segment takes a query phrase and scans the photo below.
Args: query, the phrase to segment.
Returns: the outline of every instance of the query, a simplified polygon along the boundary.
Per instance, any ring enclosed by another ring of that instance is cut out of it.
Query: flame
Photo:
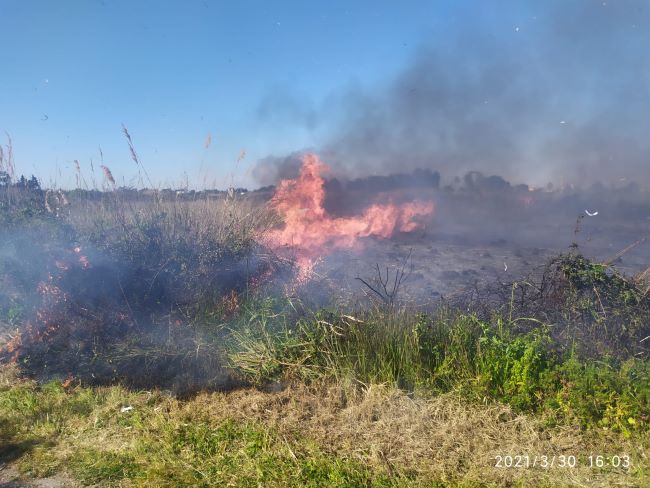
[[[15,334],[4,346],[0,347],[0,352],[9,356],[9,362],[16,363],[18,360],[21,351],[22,343],[22,332],[18,329],[16,329]]]
[[[40,302],[35,305],[32,319],[28,320],[23,330],[18,330],[10,341],[0,346],[0,355],[5,355],[13,362],[17,362],[20,356],[24,345],[48,340],[65,328],[66,320],[66,308],[70,303],[70,296],[60,285],[67,273],[73,268],[78,267],[85,270],[92,266],[87,256],[83,254],[81,246],[77,246],[53,257],[53,266],[44,279],[37,284],[36,289],[40,297]]]
[[[284,227],[270,232],[268,239],[274,249],[290,248],[295,252],[299,273],[303,278],[309,275],[315,264],[317,259],[338,248],[357,248],[361,246],[361,238],[372,236],[388,238],[398,232],[410,232],[418,228],[419,224],[414,219],[432,214],[434,207],[433,202],[412,202],[400,204],[374,204],[364,210],[360,216],[348,217],[333,217],[327,213],[323,205],[326,195],[322,173],[330,169],[314,154],[308,154],[303,157],[303,162],[298,178],[280,181],[271,203],[284,220]]]

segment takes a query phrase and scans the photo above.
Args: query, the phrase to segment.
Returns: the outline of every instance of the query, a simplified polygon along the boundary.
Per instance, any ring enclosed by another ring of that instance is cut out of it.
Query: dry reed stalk
[[[76,160],[73,161],[75,165],[75,171],[76,187],[80,189],[80,183],[83,178],[82,174],[81,173],[81,169],[78,160],[74,159]]]
[[[643,271],[636,276],[635,279],[635,280],[640,281],[646,280],[646,279],[650,278],[650,267],[649,267]]]
[[[114,188],[115,188],[115,181],[112,174],[110,170],[107,166],[101,165],[100,166],[104,173],[105,178],[111,183]]]
[[[136,164],[140,164],[138,157],[133,145],[132,140],[127,128],[122,124],[122,129],[124,134],[127,139],[132,159]]]
[[[633,249],[647,240],[648,236],[643,236],[643,237],[634,242],[622,250],[617,253],[614,257],[604,263],[604,265],[608,266],[631,250]]]
[[[48,198],[51,192],[52,191],[48,189],[45,194],[44,204],[46,209],[49,213],[54,213],[54,211],[50,205],[49,204],[49,198]]]
[[[4,162],[5,170],[8,174],[10,179],[14,181],[15,173],[15,169],[13,161],[13,145],[11,137],[8,132],[5,132],[8,141],[6,148],[6,158],[3,152],[3,158]]]
[[[136,152],[133,144],[132,139],[128,130],[124,124],[122,124],[122,131],[126,138],[128,143],[131,156],[133,160],[143,172],[146,177],[151,189],[155,188],[146,170],[140,160]]]
[[[650,292],[650,267],[649,267],[637,275],[635,277],[635,281],[641,285],[645,283],[647,284],[646,288],[643,294],[643,297],[649,296]]]

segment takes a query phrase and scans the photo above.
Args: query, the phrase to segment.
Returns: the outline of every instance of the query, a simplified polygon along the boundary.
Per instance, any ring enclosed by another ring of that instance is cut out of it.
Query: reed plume
[[[107,166],[102,165],[100,166],[104,173],[105,178],[110,182],[113,187],[115,187],[115,181],[112,174],[110,170]]]

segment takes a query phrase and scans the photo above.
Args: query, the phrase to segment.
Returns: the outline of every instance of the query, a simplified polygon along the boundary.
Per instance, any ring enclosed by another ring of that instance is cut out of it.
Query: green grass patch
[[[648,448],[647,439],[628,440],[624,434],[609,433],[606,438],[594,437],[576,430],[567,437],[566,429],[549,427],[508,413],[508,409],[465,405],[450,397],[412,400],[395,390],[370,388],[364,397],[348,399],[341,408],[339,396],[345,391],[319,390],[318,401],[303,389],[290,393],[263,393],[252,390],[231,394],[213,393],[182,401],[157,391],[131,392],[119,386],[87,388],[80,386],[62,387],[57,381],[44,384],[6,377],[0,390],[0,433],[2,461],[15,464],[25,478],[40,478],[63,473],[71,484],[106,486],[315,486],[562,486],[570,484],[565,473],[536,470],[506,471],[492,468],[494,454],[504,449],[533,450],[557,450],[560,442],[568,443],[582,454],[601,444],[606,452],[631,454],[635,466],[627,472],[602,471],[602,480],[643,484],[648,475],[642,451]],[[468,439],[467,422],[476,424],[471,430],[474,440]],[[436,452],[441,442],[447,442],[449,451]],[[528,434],[540,430],[542,436],[528,439]],[[583,466],[580,477],[590,474]],[[429,425],[420,432],[416,426]]]
[[[55,381],[41,386],[32,382],[18,381],[13,385],[4,387],[0,393],[0,440],[17,448],[23,442],[23,449],[17,455],[21,472],[27,476],[45,477],[63,471],[84,485],[119,486],[126,480],[137,486],[368,486],[392,486],[408,477],[396,473],[392,475],[354,460],[326,452],[314,442],[300,436],[287,439],[272,428],[254,421],[235,420],[226,416],[222,418],[198,417],[179,410],[169,411],[177,401],[159,394],[130,393],[119,387],[90,389],[78,387],[68,392]],[[121,411],[126,404],[135,405],[133,410]],[[10,455],[5,448],[3,456]]]
[[[612,357],[582,358],[573,350],[558,353],[554,348],[551,327],[537,322],[524,333],[516,331],[517,322],[497,315],[490,321],[481,320],[475,314],[440,309],[435,315],[415,314],[406,312],[347,314],[321,311],[292,325],[282,318],[282,314],[267,307],[255,309],[246,322],[233,330],[230,352],[230,364],[255,384],[282,381],[331,381],[339,383],[387,383],[407,391],[424,390],[433,393],[459,391],[467,398],[480,402],[487,400],[507,403],[517,411],[540,415],[549,422],[569,424],[577,422],[585,428],[606,427],[629,435],[648,432],[650,407],[650,360],[642,358],[631,358],[623,361]]]

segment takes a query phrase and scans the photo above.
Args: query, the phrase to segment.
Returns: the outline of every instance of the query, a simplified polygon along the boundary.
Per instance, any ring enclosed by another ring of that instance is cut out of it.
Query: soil
[[[0,462],[0,488],[63,488],[76,485],[73,481],[61,474],[45,478],[36,478],[28,480],[22,480],[20,474],[16,468],[10,465],[4,465]]]
[[[358,278],[371,282],[377,278],[377,266],[385,279],[387,270],[391,284],[397,270],[404,269],[406,273],[401,290],[402,297],[424,307],[436,302],[442,297],[451,297],[477,284],[495,282],[509,283],[540,272],[545,263],[558,254],[570,252],[573,242],[577,243],[579,252],[597,262],[611,262],[616,269],[631,277],[650,267],[650,238],[643,240],[644,236],[650,236],[650,219],[628,221],[597,219],[581,219],[579,231],[575,233],[576,219],[566,216],[555,222],[550,217],[544,221],[497,221],[487,226],[483,223],[460,218],[450,225],[449,220],[437,225],[435,219],[429,228],[395,236],[390,240],[370,238],[363,240],[359,249],[336,252],[322,259],[315,268],[316,277],[337,291],[344,302],[361,300],[368,290]]]

